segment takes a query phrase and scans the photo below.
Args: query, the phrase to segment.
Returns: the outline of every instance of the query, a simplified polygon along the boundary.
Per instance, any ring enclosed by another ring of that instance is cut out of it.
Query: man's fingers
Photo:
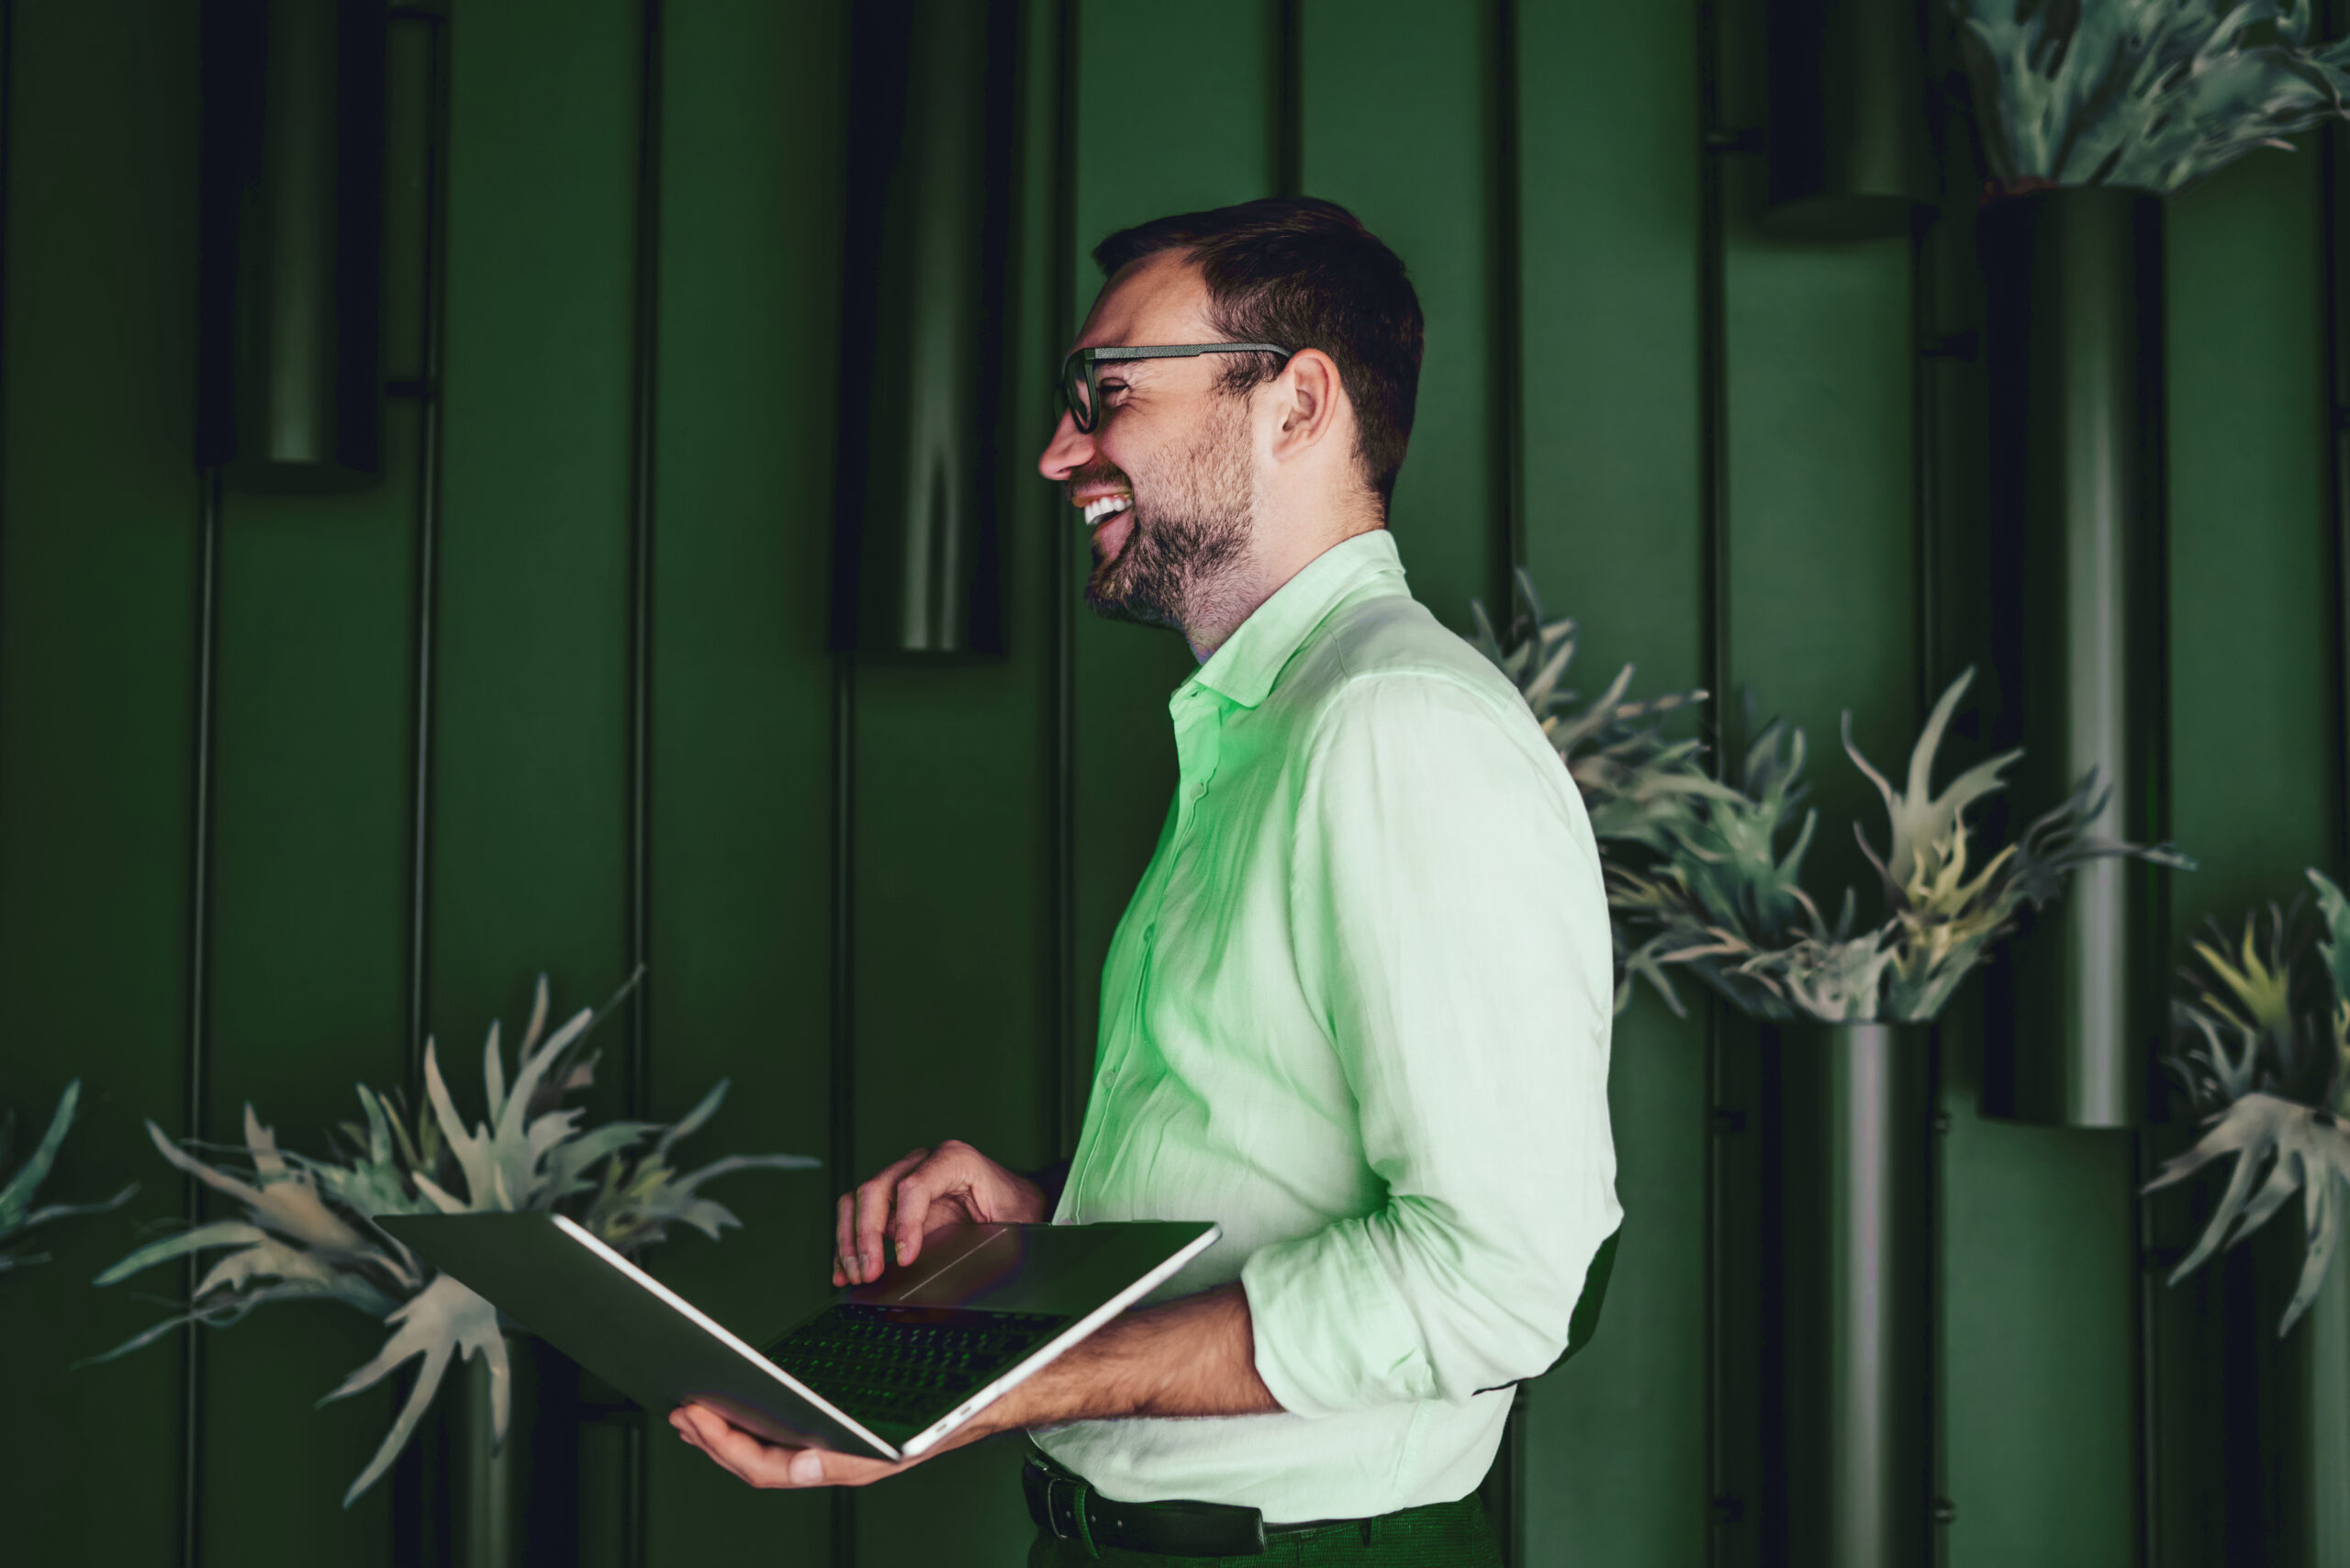
[[[932,1204],[942,1193],[942,1187],[959,1187],[952,1172],[942,1169],[942,1160],[934,1156],[899,1182],[896,1191],[894,1237],[896,1259],[901,1267],[917,1259]]]
[[[882,1269],[882,1245],[889,1229],[890,1213],[898,1181],[929,1157],[927,1148],[913,1150],[861,1185],[856,1193],[855,1224],[852,1249],[847,1253],[849,1282],[863,1283],[878,1278]]]
[[[835,1229],[835,1258],[832,1282],[836,1289],[848,1283],[847,1265],[854,1253],[854,1204],[851,1194],[843,1193],[836,1201]]]

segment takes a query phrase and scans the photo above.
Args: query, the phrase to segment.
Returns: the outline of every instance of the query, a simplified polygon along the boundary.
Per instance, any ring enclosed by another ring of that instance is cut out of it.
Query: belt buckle
[[[1046,1473],[1044,1495],[1047,1527],[1058,1539],[1082,1541],[1090,1545],[1080,1515],[1084,1500],[1085,1484],[1075,1478]]]

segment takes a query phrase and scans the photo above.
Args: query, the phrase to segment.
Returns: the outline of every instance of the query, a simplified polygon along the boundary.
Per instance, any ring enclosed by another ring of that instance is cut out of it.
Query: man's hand
[[[682,1438],[747,1484],[767,1490],[825,1486],[861,1486],[890,1477],[987,1433],[988,1428],[968,1425],[914,1460],[897,1462],[814,1449],[778,1446],[734,1426],[708,1405],[689,1404],[671,1411],[669,1421]]]
[[[832,1282],[835,1287],[869,1282],[883,1271],[885,1240],[893,1241],[896,1260],[901,1266],[915,1261],[927,1231],[950,1223],[1043,1223],[1049,1217],[1046,1194],[1035,1182],[994,1162],[966,1143],[950,1139],[933,1149],[915,1149],[837,1201],[836,1249]]]

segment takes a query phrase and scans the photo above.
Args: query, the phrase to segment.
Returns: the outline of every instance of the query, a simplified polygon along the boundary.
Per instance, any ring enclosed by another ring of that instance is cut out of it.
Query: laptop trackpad
[[[890,1267],[879,1280],[849,1291],[840,1299],[860,1305],[968,1306],[1016,1279],[1026,1250],[1021,1227],[1013,1225],[946,1225],[930,1233],[915,1262],[907,1268]]]

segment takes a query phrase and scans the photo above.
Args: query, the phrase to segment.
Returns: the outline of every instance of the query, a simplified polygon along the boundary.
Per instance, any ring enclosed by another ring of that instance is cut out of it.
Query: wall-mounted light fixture
[[[231,487],[285,490],[346,489],[372,483],[380,472],[381,241],[387,15],[377,0],[206,0],[203,30],[202,333],[199,462],[219,466]]]

